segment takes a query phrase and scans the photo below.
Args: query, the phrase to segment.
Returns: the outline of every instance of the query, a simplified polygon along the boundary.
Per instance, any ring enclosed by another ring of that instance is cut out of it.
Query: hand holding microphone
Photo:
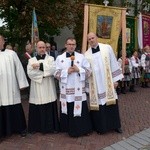
[[[79,72],[79,68],[75,65],[74,64],[75,56],[72,56],[70,57],[71,61],[71,66],[68,70],[68,72],[69,74],[75,72]]]
[[[71,60],[71,67],[73,67],[75,58],[76,57],[72,55],[70,58]]]
[[[74,71],[72,72],[79,72],[79,68],[75,65],[74,64],[75,56],[71,56],[71,67],[73,67]]]

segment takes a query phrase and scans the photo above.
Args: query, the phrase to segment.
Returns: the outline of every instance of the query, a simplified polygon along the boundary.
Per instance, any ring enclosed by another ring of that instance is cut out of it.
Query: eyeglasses
[[[46,48],[44,47],[37,47],[40,48]]]
[[[75,46],[77,44],[66,44],[70,46]]]

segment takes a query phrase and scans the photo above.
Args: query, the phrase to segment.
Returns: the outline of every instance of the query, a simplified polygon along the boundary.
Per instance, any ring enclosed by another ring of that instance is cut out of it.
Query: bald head
[[[98,44],[97,37],[95,33],[91,32],[87,35],[88,44],[89,43],[91,47],[96,47]]]
[[[46,45],[43,41],[39,41],[37,44],[37,51],[39,55],[42,55],[46,53]]]
[[[97,35],[93,32],[89,32],[87,36],[89,37],[90,36],[95,36]]]

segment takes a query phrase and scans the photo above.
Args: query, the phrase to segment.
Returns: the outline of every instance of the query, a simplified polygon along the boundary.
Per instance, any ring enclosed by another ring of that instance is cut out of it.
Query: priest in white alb
[[[56,68],[55,77],[59,80],[60,90],[60,102],[61,106],[60,115],[60,127],[62,132],[68,132],[69,135],[73,137],[77,137],[88,134],[92,131],[90,116],[87,104],[87,99],[85,91],[85,82],[86,78],[90,75],[91,71],[90,69],[90,65],[86,59],[85,59],[84,55],[79,53],[75,51],[76,45],[76,40],[73,38],[68,38],[65,44],[66,50],[63,54],[58,56],[56,59]]]
[[[0,80],[1,78],[0,85],[0,137],[3,137],[8,136],[14,133],[19,133],[23,136],[27,135],[26,134],[26,124],[25,117],[23,109],[21,102],[20,91],[20,89],[23,89],[29,86],[27,81],[26,76],[21,63],[16,53],[17,52],[11,51],[13,50],[4,49],[4,42],[5,44],[4,38],[1,34],[0,36]]]
[[[92,68],[92,75],[90,76],[87,89],[89,93],[90,109],[92,120],[94,130],[98,133],[102,134],[111,130],[115,130],[115,131],[120,133],[122,132],[121,127],[119,112],[117,99],[118,99],[115,88],[116,88],[118,84],[117,80],[118,81],[123,78],[123,76],[112,48],[110,45],[106,44],[98,43],[98,38],[95,34],[91,32],[87,36],[90,47],[85,53],[85,56],[88,60]]]
[[[55,65],[54,58],[50,56],[46,53],[46,45],[43,41],[39,41],[37,44],[37,56],[34,57],[30,59],[28,63],[27,70],[28,75],[31,80],[30,96],[29,101],[29,112],[28,129],[29,133],[31,133],[40,132],[44,134],[47,133],[55,133],[59,131],[58,115],[57,108],[57,103],[56,99],[57,99],[56,91],[53,74],[54,74],[55,69]]]

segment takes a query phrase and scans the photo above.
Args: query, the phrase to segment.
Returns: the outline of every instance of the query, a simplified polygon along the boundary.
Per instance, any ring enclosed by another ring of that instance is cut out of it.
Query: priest
[[[115,88],[116,88],[118,84],[117,80],[118,81],[123,78],[121,71],[111,46],[107,44],[98,43],[98,38],[95,34],[91,32],[87,36],[90,47],[85,53],[85,56],[88,60],[92,68],[92,74],[89,79],[89,87],[86,89],[89,90],[90,102],[90,106],[91,112],[90,110],[94,130],[98,133],[102,134],[111,130],[114,130],[120,133],[122,132],[121,127],[119,112],[117,99],[118,99]]]
[[[0,86],[0,137],[3,137],[8,136],[14,133],[19,133],[23,136],[27,135],[26,134],[26,124],[25,117],[22,105],[21,103],[20,90],[29,86],[21,63],[17,55],[14,51],[6,49],[4,49],[4,42],[5,44],[4,38],[1,34],[0,37],[0,77],[1,81]]]
[[[75,52],[76,44],[76,40],[73,38],[68,38],[65,44],[66,50],[63,54],[58,56],[56,59],[56,68],[55,77],[59,80],[60,88],[60,102],[61,106],[60,115],[60,123],[61,131],[63,132],[67,132],[70,136],[75,137],[86,135],[90,133],[92,129],[91,126],[91,122],[89,114],[89,112],[87,104],[87,99],[85,91],[85,82],[86,78],[90,76],[91,71],[90,69],[90,65],[86,59],[85,59],[84,55],[77,52]]]
[[[54,58],[46,53],[46,45],[43,41],[39,41],[37,44],[37,56],[34,57],[30,59],[29,60],[27,67],[27,71],[28,75],[31,80],[30,94],[29,103],[29,110],[28,129],[29,133],[41,132],[42,134],[49,133],[58,132],[59,128],[58,117],[57,107],[57,103],[56,99],[57,99],[55,86],[54,79],[53,75],[55,70],[55,65]]]

